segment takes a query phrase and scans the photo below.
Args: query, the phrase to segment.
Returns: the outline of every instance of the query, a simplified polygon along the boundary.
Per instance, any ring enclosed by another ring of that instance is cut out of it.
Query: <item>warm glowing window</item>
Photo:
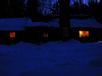
[[[89,37],[89,31],[79,31],[79,37]]]
[[[46,32],[44,32],[43,35],[43,37],[48,37],[48,33]]]
[[[9,34],[10,38],[15,38],[16,37],[16,33],[14,32],[10,32]]]

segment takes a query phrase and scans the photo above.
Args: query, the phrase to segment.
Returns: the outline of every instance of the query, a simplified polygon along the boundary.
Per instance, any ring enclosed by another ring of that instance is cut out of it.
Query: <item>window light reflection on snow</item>
[[[84,31],[80,30],[79,32],[79,36],[80,38],[84,38],[89,37],[89,31]]]

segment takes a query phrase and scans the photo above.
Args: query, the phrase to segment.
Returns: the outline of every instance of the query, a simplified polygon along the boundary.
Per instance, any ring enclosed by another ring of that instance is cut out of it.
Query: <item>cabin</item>
[[[23,18],[3,18],[1,19],[0,20],[0,44],[13,44],[17,43],[22,40],[23,30],[24,32],[24,27],[26,23],[25,21],[27,20]]]
[[[10,18],[1,18],[0,21],[0,44],[11,44],[21,42],[19,41],[34,43],[41,43],[51,41],[66,41],[71,39],[75,39],[80,41],[83,42],[89,42],[98,41],[102,40],[101,33],[102,35],[102,24],[94,17],[90,15],[86,14],[83,13],[79,11],[79,14],[71,15],[69,11],[70,9],[70,7],[66,7],[68,4],[69,6],[69,1],[64,0],[60,0],[59,2],[60,4],[59,9],[60,7],[60,11],[58,16],[56,17],[51,16],[53,15],[40,16],[37,18],[34,16],[29,17],[30,12],[32,16],[33,12],[31,6],[28,7],[30,8],[27,8],[26,16],[25,17],[17,18],[16,17],[14,18],[8,17]],[[33,17],[34,21],[32,19]],[[28,5],[30,4],[29,2]],[[47,10],[46,12],[48,12]]]
[[[60,33],[59,24],[59,19],[54,19],[54,20],[46,22],[31,22],[33,21],[29,22],[28,23],[28,24],[25,28],[25,33],[24,37],[26,38],[24,38],[25,40],[23,41],[27,42],[28,39],[28,42],[33,42],[31,43],[36,42],[34,43],[41,42],[54,41],[62,40],[61,39],[60,35],[61,37]]]
[[[102,7],[99,6],[102,6],[101,2],[102,4],[101,0],[97,1],[98,0],[85,0],[87,1],[81,0],[74,0],[72,1],[70,0],[70,12],[71,10],[70,15],[70,24],[72,29],[72,33],[70,34],[72,34],[72,38],[79,40],[82,42],[89,42],[98,41],[102,40],[101,33],[102,35],[102,17],[100,12],[99,12]]]
[[[81,41],[82,42],[88,42],[101,41],[102,39],[102,24],[101,24],[96,20],[93,18],[89,18],[87,19],[81,19],[83,20],[75,19],[71,19],[70,21],[73,31],[73,38]]]
[[[1,12],[0,13],[0,44],[11,44],[16,43],[20,41],[29,42],[40,42],[44,41],[45,42],[49,40],[53,41],[54,40],[58,40],[58,38],[60,39],[59,35],[60,33],[59,34],[60,31],[58,27],[59,27],[59,21],[58,17],[53,11],[53,4],[57,4],[56,3],[57,0],[56,0],[52,4],[50,0],[50,6],[49,4],[49,0],[46,1],[48,1],[47,4],[45,0],[45,2],[41,1],[39,6],[39,1],[41,0],[28,0],[25,2],[24,2],[25,0],[15,0],[17,1],[9,0],[3,0],[5,1],[1,1],[0,4],[1,4],[0,7]],[[58,7],[55,7],[54,10],[56,13],[55,9]],[[53,12],[53,16],[52,14]]]
[[[60,38],[61,35],[60,34],[59,24],[59,20],[57,19],[47,22],[42,22],[44,21],[40,22],[32,22],[32,20],[27,18],[11,18],[7,19],[3,18],[5,19],[0,19],[0,44],[13,44],[17,43],[21,41],[25,42],[36,43],[51,41],[56,41],[60,40],[61,36]]]

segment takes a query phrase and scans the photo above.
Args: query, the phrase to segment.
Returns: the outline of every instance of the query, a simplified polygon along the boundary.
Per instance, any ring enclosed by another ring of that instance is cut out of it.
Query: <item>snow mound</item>
[[[41,76],[41,75],[48,76],[76,76],[74,75],[83,76],[97,76],[96,73],[102,75],[102,67],[101,68],[98,66],[102,66],[100,63],[102,63],[102,43],[94,42],[96,43],[88,43],[84,44],[79,42],[80,41],[73,40],[69,40],[71,41],[63,42],[59,41],[57,42],[49,42],[44,44],[38,45],[27,43],[21,42],[15,45],[11,46],[0,46],[0,62],[1,60],[0,67],[0,71],[0,76],[38,76],[36,75]]]

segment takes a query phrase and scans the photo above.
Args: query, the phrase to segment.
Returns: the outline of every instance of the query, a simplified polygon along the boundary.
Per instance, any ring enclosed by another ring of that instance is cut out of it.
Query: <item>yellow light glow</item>
[[[79,31],[79,37],[84,37],[82,38],[89,37],[89,31]]]
[[[14,32],[10,32],[9,34],[10,38],[15,38],[16,37],[16,33]]]

